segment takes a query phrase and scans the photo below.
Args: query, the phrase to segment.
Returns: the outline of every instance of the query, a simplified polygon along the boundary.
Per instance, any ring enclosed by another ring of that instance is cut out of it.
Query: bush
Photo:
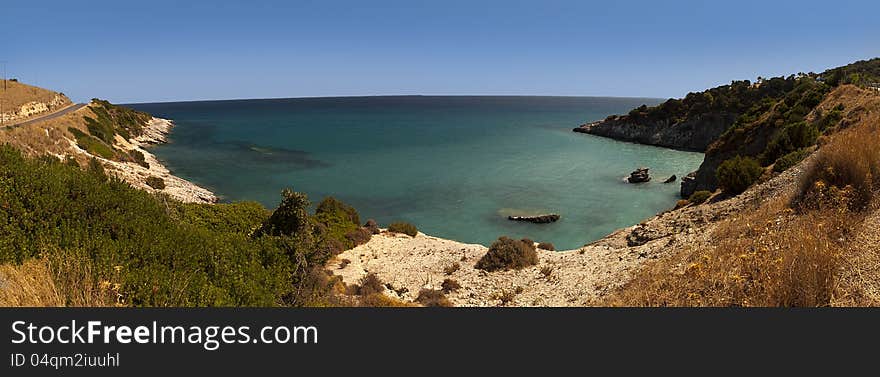
[[[151,177],[146,178],[145,183],[150,187],[157,190],[161,190],[165,188],[165,184],[163,179],[160,177],[151,176]]]
[[[443,281],[441,285],[442,291],[443,293],[447,293],[454,292],[461,288],[461,286],[456,280],[447,278]]]
[[[460,263],[454,261],[451,265],[444,267],[443,271],[446,275],[450,275],[459,270],[460,268]]]
[[[329,241],[332,240],[338,241],[342,246],[341,250],[345,250],[350,249],[369,239],[368,235],[360,231],[359,215],[354,208],[332,197],[326,197],[317,206],[313,220],[315,227],[319,230],[320,236],[335,246],[337,242]]]
[[[380,293],[384,292],[385,288],[383,283],[378,277],[375,273],[369,273],[362,278],[361,278],[357,287],[357,294],[363,296],[367,296],[373,294]]]
[[[555,247],[552,243],[548,242],[540,242],[537,247],[540,249],[552,251],[555,251]]]
[[[787,154],[781,157],[775,161],[773,168],[773,172],[782,172],[797,164],[810,154],[810,152],[808,148],[803,148],[796,151]]]
[[[364,227],[360,227],[351,231],[345,235],[346,239],[347,239],[355,246],[361,245],[366,243],[370,240],[372,235],[371,231]]]
[[[255,235],[289,236],[304,235],[311,229],[307,208],[309,205],[308,197],[304,194],[295,192],[289,189],[282,190],[282,200],[278,207],[269,218],[265,220]]]
[[[740,155],[725,161],[720,165],[716,171],[716,175],[719,185],[726,193],[734,195],[740,194],[760,178],[764,170],[755,159],[748,157],[741,157]]]
[[[374,219],[368,219],[366,223],[364,224],[364,228],[368,229],[371,233],[372,234],[379,234],[380,230],[377,223]]]
[[[388,228],[390,232],[406,234],[414,238],[418,233],[417,227],[412,224],[405,222],[395,222],[390,224]]]
[[[358,225],[360,224],[360,220],[358,212],[351,206],[346,204],[332,196],[327,196],[316,207],[315,216],[320,217],[323,215],[328,215],[332,217],[341,216],[345,218],[353,224]]]
[[[420,290],[418,295],[415,301],[425,306],[432,307],[450,307],[452,306],[451,302],[447,299],[445,295],[442,291],[424,288]]]
[[[477,261],[475,268],[490,271],[513,269],[519,269],[538,264],[538,258],[537,253],[533,245],[528,244],[502,236],[491,245],[487,253]]]
[[[132,150],[128,153],[134,161],[139,165],[145,168],[149,169],[150,165],[145,161],[145,157],[143,153],[137,150]]]
[[[711,192],[705,190],[701,190],[695,192],[689,197],[688,202],[696,204],[700,204],[705,202],[712,194]]]

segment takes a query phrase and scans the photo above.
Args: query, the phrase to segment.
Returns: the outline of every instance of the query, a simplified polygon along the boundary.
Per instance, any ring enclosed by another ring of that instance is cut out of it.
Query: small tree
[[[307,196],[301,193],[295,192],[289,189],[282,190],[282,200],[278,207],[266,221],[262,225],[255,235],[267,234],[277,236],[281,235],[294,236],[304,234],[309,230],[309,219],[307,210],[309,203]]]
[[[737,156],[723,162],[716,171],[716,176],[723,191],[734,195],[742,193],[750,186],[760,178],[764,170],[759,163],[755,159],[748,157],[742,157],[738,155]]]

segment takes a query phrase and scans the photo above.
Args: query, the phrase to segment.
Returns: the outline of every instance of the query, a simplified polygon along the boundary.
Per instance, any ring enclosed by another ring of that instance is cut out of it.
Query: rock
[[[649,168],[642,167],[637,169],[631,173],[627,179],[629,183],[642,183],[650,181]]]
[[[528,216],[508,216],[508,219],[512,221],[520,221],[536,223],[551,223],[559,220],[561,215],[555,214],[542,214],[544,215]]]
[[[682,178],[681,187],[680,193],[682,198],[689,198],[696,190],[696,176],[698,172],[694,171]]]
[[[676,181],[677,180],[677,176],[676,175],[672,175],[663,182],[664,183],[671,183]]]

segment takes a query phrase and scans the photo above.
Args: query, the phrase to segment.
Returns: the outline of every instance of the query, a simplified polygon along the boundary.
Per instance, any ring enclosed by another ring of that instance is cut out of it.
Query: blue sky
[[[568,95],[674,97],[738,79],[816,71],[880,55],[880,1],[852,1],[551,1],[295,1],[277,2],[255,1],[111,1],[66,2],[4,0],[0,8],[0,61],[7,61],[8,77],[62,91],[79,101],[98,96],[119,103],[185,100],[351,95],[440,94]]]

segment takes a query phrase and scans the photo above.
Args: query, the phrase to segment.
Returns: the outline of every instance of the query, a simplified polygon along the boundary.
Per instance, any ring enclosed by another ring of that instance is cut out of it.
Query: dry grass
[[[28,85],[12,81],[6,81],[6,91],[3,90],[3,80],[0,80],[0,98],[2,98],[3,111],[6,112],[29,102],[49,102],[55,97],[56,92],[46,89]]]
[[[798,215],[786,207],[784,200],[777,200],[739,218],[730,219],[720,224],[711,237],[716,241],[714,245],[690,247],[673,256],[648,265],[610,299],[610,304],[628,306],[828,306],[835,294],[835,277],[844,249],[839,239],[846,239],[846,231],[854,220],[849,216],[840,216],[832,213],[814,212]]]
[[[89,264],[68,256],[27,260],[20,265],[0,265],[0,307],[59,307],[63,306],[90,307],[120,305],[124,304],[118,294],[120,286],[111,279],[99,281],[94,280]]]
[[[880,124],[880,119],[875,116],[863,125],[839,132],[829,143],[820,149],[815,166],[805,174],[801,186],[799,202],[812,207],[823,204],[835,206],[845,205],[854,210],[864,210],[869,206],[880,184]]]

